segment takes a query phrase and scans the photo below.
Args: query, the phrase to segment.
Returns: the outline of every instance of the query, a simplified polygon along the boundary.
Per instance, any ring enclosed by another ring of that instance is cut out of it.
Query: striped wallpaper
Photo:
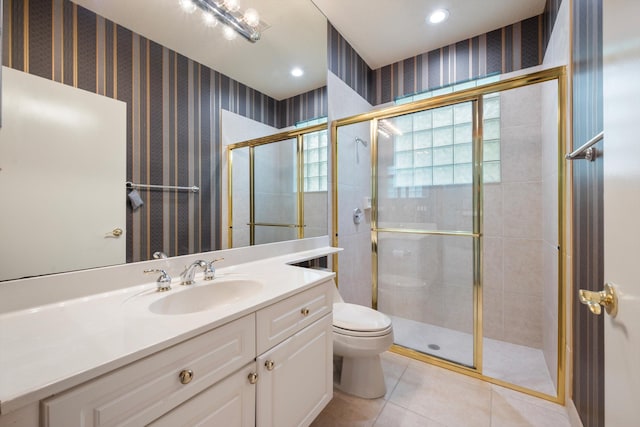
[[[550,39],[553,28],[555,24],[562,0],[546,0],[545,9],[543,14],[544,24],[544,44],[545,50]]]
[[[401,97],[447,85],[498,73],[505,73],[541,64],[543,56],[543,14],[496,30],[373,70],[366,63],[340,34],[334,27],[328,26],[329,51],[328,56],[329,69],[370,103],[375,105],[389,102]]]
[[[585,427],[595,427],[604,426],[604,317],[591,314],[587,307],[578,303],[578,288],[601,291],[604,281],[603,159],[599,156],[594,162],[573,161],[573,233],[574,310],[573,315],[574,363],[573,388],[573,400]],[[573,0],[573,146],[577,148],[603,130],[602,27],[602,0]],[[597,144],[596,148],[601,152],[606,140]]]
[[[220,248],[220,110],[225,109],[275,127],[282,127],[327,114],[326,87],[288,99],[278,101],[95,14],[67,0],[4,0],[4,29],[3,64],[7,66],[85,90],[127,102],[127,180],[144,183],[187,186],[198,185],[201,193],[141,191],[146,204],[135,212],[127,210],[127,261],[149,260],[153,252],[161,250],[171,256]]]

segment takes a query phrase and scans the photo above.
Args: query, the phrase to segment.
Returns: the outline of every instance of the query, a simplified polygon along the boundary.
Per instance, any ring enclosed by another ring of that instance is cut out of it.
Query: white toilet
[[[393,329],[389,317],[373,309],[359,305],[345,303],[336,288],[334,297],[333,318],[334,386],[343,392],[363,398],[377,398],[385,395],[386,390],[380,357],[380,353],[386,351],[393,343]]]

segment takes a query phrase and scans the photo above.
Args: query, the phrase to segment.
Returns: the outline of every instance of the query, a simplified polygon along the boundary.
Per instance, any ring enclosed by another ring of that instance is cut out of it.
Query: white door
[[[126,188],[126,104],[122,102],[5,67],[2,76],[2,126],[0,130],[0,245],[0,280],[4,280],[123,263],[126,259]],[[113,229],[120,229],[123,233],[113,233]]]
[[[609,316],[605,317],[605,421],[607,427],[639,426],[640,420],[640,28],[637,23],[640,12],[640,3],[636,0],[607,0],[603,2],[604,142],[604,199],[605,281],[615,284],[619,299],[618,315],[614,318]]]

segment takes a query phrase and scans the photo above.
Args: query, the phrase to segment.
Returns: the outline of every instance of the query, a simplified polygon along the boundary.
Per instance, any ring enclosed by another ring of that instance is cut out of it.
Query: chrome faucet
[[[209,262],[206,267],[204,271],[204,280],[210,281],[211,280],[215,279],[215,276],[216,270],[213,264],[218,261],[224,260],[224,258],[218,258]]]
[[[192,264],[185,268],[185,269],[181,274],[180,279],[181,277],[181,285],[190,285],[194,283],[195,267],[201,267],[205,272],[209,264],[205,261],[201,260],[195,260]]]
[[[168,275],[166,271],[162,269],[148,269],[143,272],[147,274],[155,272],[161,273],[161,274],[156,281],[157,289],[158,292],[162,292],[167,291],[171,289],[171,284],[172,278]]]

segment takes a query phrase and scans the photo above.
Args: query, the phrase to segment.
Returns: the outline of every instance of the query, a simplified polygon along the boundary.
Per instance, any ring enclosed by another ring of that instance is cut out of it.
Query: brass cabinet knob
[[[307,316],[309,315],[310,311],[307,307],[301,309],[301,314],[306,317]]]
[[[608,282],[602,291],[598,292],[579,289],[579,298],[581,303],[587,305],[593,314],[600,315],[602,311],[600,307],[605,307],[606,312],[612,317],[617,316],[618,306],[618,298],[614,286]]]
[[[272,371],[273,370],[275,366],[275,362],[271,360],[267,360],[265,363],[265,366],[268,371]]]
[[[192,380],[194,375],[192,370],[182,370],[179,374],[180,382],[183,384],[188,384]]]
[[[250,384],[256,384],[258,379],[258,374],[253,372],[248,375],[248,379]]]

